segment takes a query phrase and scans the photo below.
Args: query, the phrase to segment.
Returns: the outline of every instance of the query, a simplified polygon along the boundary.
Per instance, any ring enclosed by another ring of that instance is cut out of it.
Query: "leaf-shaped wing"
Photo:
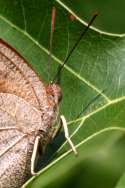
[[[44,104],[45,102],[45,96],[44,96],[46,93],[44,85],[37,75],[36,74],[23,58],[11,47],[7,44],[1,40],[0,41],[0,90],[1,92],[12,93],[17,95],[23,98],[28,101],[34,106],[38,108],[42,107],[43,101],[43,97],[44,99]]]
[[[13,128],[17,127],[16,128],[24,133],[28,134],[29,133],[36,130],[42,129],[41,126],[42,126],[41,117],[41,111],[39,111],[29,103],[22,98],[19,97],[15,95],[7,93],[0,93],[0,128],[9,128],[9,127]]]

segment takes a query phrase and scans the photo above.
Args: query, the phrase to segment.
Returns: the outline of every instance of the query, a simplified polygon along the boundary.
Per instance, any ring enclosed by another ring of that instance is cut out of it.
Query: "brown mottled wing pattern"
[[[0,38],[0,92],[8,93],[12,93],[23,98],[27,101],[31,103],[32,105],[38,109],[42,110],[47,103],[47,99],[45,87],[43,83],[32,69],[22,57],[11,47],[3,41]]]
[[[41,111],[41,116],[42,120],[44,123],[43,124],[46,129],[52,125],[52,121],[55,117],[54,109],[55,107],[55,99],[53,99],[53,95],[49,90],[49,95],[47,89],[47,88],[28,64],[18,53],[17,51],[7,44],[1,39],[0,40],[0,93],[8,93],[13,94],[20,97],[24,99],[29,103],[36,108]]]
[[[41,125],[41,115],[40,111],[39,111],[23,99],[15,95],[11,94],[4,93],[0,93],[0,188],[12,187],[14,188],[19,187],[23,184],[26,179],[28,174],[30,174],[30,163],[33,147],[33,145],[35,137],[34,131],[37,131]]]
[[[25,182],[28,175],[28,171],[30,171],[30,163],[29,165],[30,159],[28,158],[28,154],[29,144],[27,136],[21,139],[21,136],[19,132],[18,133],[15,131],[3,131],[1,135],[1,132],[0,134],[2,137],[1,141],[2,141],[3,143],[5,135],[9,135],[9,139],[5,139],[6,142],[11,142],[9,145],[9,150],[0,155],[0,188],[19,188]],[[13,138],[14,135],[16,137],[17,134],[18,139],[14,138],[16,139]],[[20,138],[20,142],[18,142],[19,136]],[[3,151],[8,148],[6,146]],[[29,161],[27,160],[29,159]],[[11,140],[12,138],[12,141]]]

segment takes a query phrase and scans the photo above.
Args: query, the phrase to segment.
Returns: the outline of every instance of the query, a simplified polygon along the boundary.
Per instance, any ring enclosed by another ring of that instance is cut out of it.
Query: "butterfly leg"
[[[64,131],[65,137],[72,149],[75,154],[77,154],[76,148],[75,147],[69,136],[69,133],[66,120],[64,116],[62,114],[60,117],[62,124],[62,125],[64,129]]]
[[[35,162],[37,154],[38,148],[40,137],[41,136],[37,136],[35,140],[33,151],[31,159],[31,174],[34,176],[38,174],[35,172]]]
[[[56,129],[52,135],[51,138],[52,141],[60,132],[62,127],[62,124],[60,122],[58,126]]]

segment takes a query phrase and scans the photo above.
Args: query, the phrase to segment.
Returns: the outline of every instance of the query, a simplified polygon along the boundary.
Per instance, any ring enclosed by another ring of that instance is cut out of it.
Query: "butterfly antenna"
[[[59,66],[58,69],[56,76],[54,77],[53,82],[60,83],[61,77],[61,72],[65,65],[69,59],[73,52],[76,48],[81,40],[84,36],[88,30],[89,28],[92,24],[98,15],[98,13],[95,13],[89,22],[87,26],[81,34],[77,41],[76,42],[71,49],[69,53],[65,59],[62,65]]]
[[[92,105],[99,99],[106,90],[107,89],[103,89],[100,93],[93,97],[91,101],[84,107],[76,117],[77,120],[81,115],[83,115],[84,112]]]
[[[50,80],[50,78],[52,70],[52,50],[53,40],[53,36],[55,25],[56,10],[56,8],[54,7],[52,7],[51,18],[51,27],[50,34],[49,49],[49,56],[48,71],[48,80]]]

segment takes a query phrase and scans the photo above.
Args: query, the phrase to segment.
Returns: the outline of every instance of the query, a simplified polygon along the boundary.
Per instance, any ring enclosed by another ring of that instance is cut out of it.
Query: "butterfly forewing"
[[[12,93],[19,96],[23,98],[39,109],[42,109],[43,107],[47,102],[45,87],[43,83],[32,69],[22,57],[11,47],[7,44],[1,40],[0,41],[0,92]]]

